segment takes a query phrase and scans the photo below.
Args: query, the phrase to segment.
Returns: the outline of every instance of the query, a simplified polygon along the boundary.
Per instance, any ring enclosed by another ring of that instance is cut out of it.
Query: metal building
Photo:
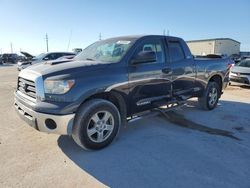
[[[206,55],[210,54],[225,55],[230,56],[234,54],[239,54],[240,52],[240,42],[237,41],[229,38],[214,38],[216,39],[211,39],[197,40],[187,41],[187,45],[188,45],[193,55]]]

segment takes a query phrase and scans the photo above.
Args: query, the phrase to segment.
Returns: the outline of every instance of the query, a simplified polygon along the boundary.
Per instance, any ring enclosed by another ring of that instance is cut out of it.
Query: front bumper
[[[21,64],[17,64],[17,70],[21,71],[21,70],[26,68],[31,65],[29,64],[24,64],[26,65]]]
[[[248,84],[249,86],[250,82],[250,75],[242,75],[240,74],[238,75],[234,73],[231,73],[230,76],[230,81],[231,81],[239,83]]]
[[[52,133],[62,135],[71,135],[72,133],[72,128],[75,115],[76,114],[60,115],[56,115],[41,113],[35,111],[27,107],[21,103],[15,98],[15,107],[16,111],[20,118],[30,125],[32,127],[39,131],[48,133]],[[52,128],[48,128],[52,126],[48,126],[47,120],[53,120],[56,126]]]

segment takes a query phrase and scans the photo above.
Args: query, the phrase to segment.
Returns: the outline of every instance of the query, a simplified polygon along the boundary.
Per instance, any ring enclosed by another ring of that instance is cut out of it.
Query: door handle
[[[172,69],[168,67],[169,68],[166,68],[162,69],[162,72],[166,74],[172,74]]]

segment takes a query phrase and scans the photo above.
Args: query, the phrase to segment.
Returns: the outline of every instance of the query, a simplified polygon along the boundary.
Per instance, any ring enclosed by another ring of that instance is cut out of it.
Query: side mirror
[[[131,61],[131,64],[137,65],[136,64],[146,63],[155,62],[156,60],[156,56],[155,52],[151,51],[143,51],[139,52]]]

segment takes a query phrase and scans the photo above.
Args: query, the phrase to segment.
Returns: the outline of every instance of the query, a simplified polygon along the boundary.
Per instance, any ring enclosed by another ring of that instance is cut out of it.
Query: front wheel
[[[209,82],[205,91],[203,95],[204,96],[199,97],[198,100],[200,107],[205,110],[210,110],[214,109],[217,105],[220,96],[220,92],[219,85],[215,82]]]
[[[75,118],[73,127],[72,136],[75,142],[80,146],[85,149],[91,149],[95,150],[103,148],[110,144],[113,140],[117,134],[121,123],[120,113],[114,104],[108,101],[101,99],[94,99],[89,101],[88,101],[81,106],[77,113]]]

